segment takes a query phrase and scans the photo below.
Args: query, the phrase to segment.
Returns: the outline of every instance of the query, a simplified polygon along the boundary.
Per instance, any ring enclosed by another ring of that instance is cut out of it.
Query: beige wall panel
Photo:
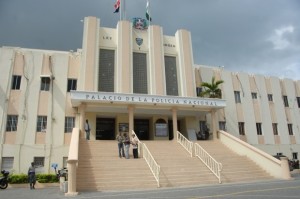
[[[274,103],[270,102],[269,106],[270,112],[272,123],[277,123],[277,119],[275,111]]]
[[[64,133],[64,145],[65,145],[69,146],[70,144],[71,139],[72,135],[72,133]]]
[[[65,115],[68,116],[72,116],[76,117],[75,116],[77,112],[77,108],[73,108],[71,102],[70,95],[68,94],[66,95],[65,104]]]
[[[245,142],[247,142],[247,136],[245,135],[239,135],[240,139]]]
[[[149,67],[151,76],[150,77],[151,86],[149,94],[158,95],[166,95],[165,76],[164,59],[163,54],[164,56],[163,48],[163,44],[162,31],[161,27],[157,26],[151,26],[149,32],[150,36],[149,57]]]
[[[24,66],[24,57],[22,53],[17,53],[15,54],[14,67],[13,74],[16,75],[23,75],[24,73],[23,74]]]
[[[265,82],[267,94],[272,94],[272,88],[270,78],[266,78],[265,76]]]
[[[68,78],[71,78],[78,79],[79,75],[78,74],[81,63],[81,59],[80,54],[76,53],[74,53],[69,56],[68,73]]]
[[[6,132],[5,135],[5,139],[3,143],[6,144],[17,144],[15,143],[16,137],[16,132]]]
[[[9,101],[8,106],[7,114],[14,115],[18,115],[19,109],[20,98],[21,92],[20,90],[11,90],[10,93],[10,97]]]
[[[279,135],[274,135],[275,143],[276,144],[281,144],[280,137]]]
[[[100,48],[111,48],[113,49],[117,47],[117,34],[116,29],[108,28],[100,28],[99,40],[99,44]]]
[[[132,93],[132,44],[131,27],[130,23],[127,21],[119,21],[117,28],[118,36],[117,60],[116,65],[116,74],[115,79],[117,88],[115,88],[116,92],[131,93]]]
[[[234,91],[240,91],[240,82],[237,75],[234,73],[232,73],[232,83]]]
[[[168,36],[164,35],[163,38],[163,46],[164,46],[163,50],[165,54],[165,55],[176,56],[178,55],[177,46],[176,40],[174,36]]]
[[[296,144],[296,139],[294,135],[290,135],[290,143],[292,144]]]
[[[260,122],[261,124],[262,121],[260,109],[260,106],[257,100],[254,100],[253,103],[254,112],[255,116],[256,122]]]
[[[258,143],[261,144],[265,144],[265,140],[263,135],[258,135]]]
[[[37,132],[36,135],[36,139],[35,144],[45,144],[46,133]]]
[[[292,123],[291,113],[289,108],[286,107],[285,110],[285,114],[287,123]]]
[[[237,118],[239,122],[243,122],[244,120],[244,115],[242,107],[242,104],[238,103],[237,105],[236,103],[236,110]]]
[[[257,90],[255,81],[254,76],[250,75],[249,74],[249,78],[250,88],[251,92],[256,92],[256,90]]]
[[[44,115],[46,116],[48,112],[48,105],[49,95],[50,95],[48,91],[41,91],[40,94],[38,105],[38,115]]]
[[[43,61],[41,74],[44,75],[50,75],[51,73],[50,66],[52,63],[51,58],[52,57],[46,54],[44,54],[43,57]]]

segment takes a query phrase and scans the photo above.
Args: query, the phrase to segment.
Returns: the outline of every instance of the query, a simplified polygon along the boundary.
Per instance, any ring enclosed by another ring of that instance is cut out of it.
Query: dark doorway
[[[114,140],[115,138],[115,119],[113,118],[96,118],[96,140]]]
[[[136,134],[140,140],[149,140],[149,120],[147,119],[135,119],[134,122],[134,130]]]
[[[174,139],[173,128],[173,120],[168,120],[169,134],[169,140],[173,140]],[[177,120],[177,130],[180,132],[181,131],[180,126],[180,122],[181,121]]]

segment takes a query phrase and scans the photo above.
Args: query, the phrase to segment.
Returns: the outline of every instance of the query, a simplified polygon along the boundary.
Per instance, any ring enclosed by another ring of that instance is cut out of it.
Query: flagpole
[[[122,21],[122,12],[123,2],[124,1],[120,0],[120,21]]]

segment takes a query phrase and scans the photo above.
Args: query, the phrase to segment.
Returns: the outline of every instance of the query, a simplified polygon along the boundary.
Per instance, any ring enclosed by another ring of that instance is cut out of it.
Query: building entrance
[[[115,138],[115,119],[113,118],[96,118],[96,140],[114,140]]]
[[[135,119],[134,122],[134,130],[136,134],[140,140],[149,140],[149,120],[147,119]]]

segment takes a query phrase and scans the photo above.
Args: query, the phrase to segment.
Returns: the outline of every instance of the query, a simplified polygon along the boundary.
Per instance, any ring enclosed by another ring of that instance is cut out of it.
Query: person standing
[[[90,140],[90,126],[88,122],[88,120],[86,120],[85,127],[86,136],[86,140]]]
[[[124,138],[125,152],[125,158],[128,159],[129,159],[129,153],[130,143],[130,139],[128,135],[126,134],[128,133],[124,133]]]
[[[33,161],[31,164],[31,165],[28,170],[28,178],[30,186],[30,189],[35,189],[36,178],[35,171],[35,166]]]
[[[131,143],[133,147],[133,154],[134,158],[138,158],[138,140],[136,136],[135,137],[135,133],[132,133],[132,138]]]
[[[116,139],[118,142],[118,146],[119,156],[120,158],[125,157],[124,147],[123,142],[124,142],[124,138],[121,133],[120,131],[119,133],[116,138]]]

